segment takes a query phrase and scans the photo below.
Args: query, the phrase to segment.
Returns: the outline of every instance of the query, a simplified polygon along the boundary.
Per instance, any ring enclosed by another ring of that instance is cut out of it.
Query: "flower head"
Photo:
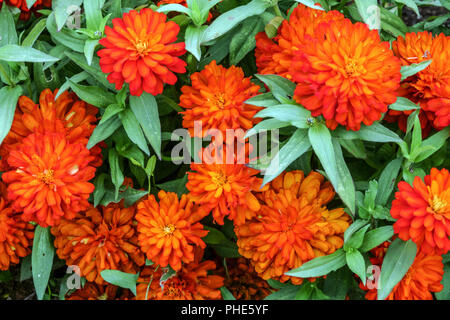
[[[443,285],[440,283],[444,273],[442,260],[442,256],[438,255],[430,255],[426,254],[422,251],[419,251],[413,263],[403,278],[393,289],[386,300],[433,300],[432,292],[439,292],[443,289]],[[385,244],[382,244],[381,251],[375,248],[377,256],[370,259],[372,264],[381,267],[387,249]],[[361,283],[360,284],[360,288],[367,291],[365,298],[368,300],[377,300],[377,289],[375,288],[370,290]],[[374,253],[374,249],[370,252]]]
[[[105,283],[101,275],[102,270],[119,270],[128,273],[137,273],[140,267],[145,263],[145,259],[137,244],[137,236],[135,216],[136,210],[135,206],[124,208],[122,203],[116,204],[112,203],[106,207],[95,208],[91,207],[85,211],[77,213],[74,219],[70,220],[65,219],[57,226],[50,229],[55,238],[54,244],[59,258],[65,260],[67,265],[77,265],[80,269],[80,275],[86,278],[90,282],[94,282],[100,285]]]
[[[141,201],[138,205],[138,213],[136,215],[139,245],[149,260],[162,267],[170,266],[176,271],[181,270],[181,262],[188,263],[194,261],[194,250],[195,246],[199,246],[203,248],[206,246],[201,238],[207,235],[208,231],[203,229],[203,225],[199,222],[207,213],[196,206],[188,196],[182,195],[180,200],[176,193],[161,191],[158,192],[159,203],[153,195],[149,195],[147,199]]]
[[[129,84],[131,95],[140,96],[144,91],[153,95],[157,95],[163,92],[164,83],[172,85],[178,80],[174,73],[186,73],[186,63],[178,57],[186,52],[184,42],[175,43],[180,27],[173,21],[166,22],[166,15],[144,7],[139,13],[134,10],[124,14],[122,18],[113,19],[113,28],[106,26],[105,31],[106,37],[100,40],[100,44],[106,48],[97,51],[100,58],[100,66],[103,72],[108,73],[108,80],[116,85],[116,89],[120,90],[125,82]]]
[[[252,193],[252,191],[259,191],[262,183],[262,179],[256,177],[259,171],[249,167],[245,163],[245,154],[240,161],[240,152],[234,153],[230,156],[226,153],[232,148],[227,148],[224,144],[224,148],[212,150],[211,158],[205,157],[202,163],[191,163],[191,170],[188,174],[188,181],[185,187],[190,191],[190,195],[194,202],[198,204],[208,212],[212,210],[214,221],[223,226],[225,217],[233,221],[237,224],[242,224],[247,219],[251,218],[260,208],[259,202]]]
[[[132,294],[130,290],[125,290],[113,285],[109,284],[100,285],[93,282],[87,282],[84,287],[75,291],[71,293],[64,298],[67,300],[127,300],[132,298]]]
[[[200,72],[197,72],[191,75],[191,86],[183,86],[181,90],[182,94],[180,97],[180,106],[186,109],[183,113],[183,127],[188,129],[191,135],[205,137],[208,129],[216,129],[221,131],[225,138],[227,129],[242,129],[246,130],[251,128],[255,122],[254,115],[262,108],[246,104],[244,102],[257,94],[260,88],[259,86],[252,83],[249,78],[245,78],[242,69],[233,65],[228,69],[220,65],[217,65],[215,59]],[[197,134],[194,130],[194,122],[201,122],[202,131]]]
[[[262,300],[275,290],[270,288],[269,284],[258,276],[249,260],[241,257],[242,258],[230,259],[226,259],[226,269],[220,269],[220,273],[225,279],[224,285],[233,295],[238,300]]]
[[[86,145],[96,125],[98,109],[78,99],[75,93],[64,92],[55,100],[58,89],[53,92],[49,89],[46,89],[41,92],[38,105],[33,102],[30,98],[23,96],[19,98],[11,129],[0,147],[0,156],[2,156],[2,163],[0,163],[0,168],[5,172],[8,168],[6,160],[8,154],[19,146],[24,138],[35,132],[41,132],[48,131],[65,133],[66,139],[72,143],[77,142]],[[101,165],[101,149],[97,146],[90,150],[91,154],[95,155],[95,159],[91,164],[97,167]]]
[[[259,33],[256,38],[256,51],[255,51],[258,69],[258,72],[264,74],[276,74],[289,79],[293,79],[290,70],[294,54],[301,46],[307,44],[307,36],[313,36],[318,25],[323,22],[330,22],[344,19],[344,17],[340,12],[333,10],[327,12],[322,10],[313,9],[300,3],[291,13],[288,20],[283,21],[282,25],[280,26],[279,33],[273,40],[268,39],[264,32]]]
[[[356,131],[360,129],[361,123],[368,125],[381,118],[382,113],[387,112],[387,106],[396,101],[396,92],[399,86],[401,76],[399,59],[395,57],[389,47],[389,42],[381,42],[377,30],[370,30],[366,24],[360,23],[352,24],[350,20],[346,19],[328,23],[323,23],[318,26],[314,37],[308,37],[308,43],[295,52],[294,62],[292,64],[291,73],[297,84],[294,96],[296,101],[312,112],[313,116],[323,115],[329,127],[335,129],[339,123],[348,129]]]
[[[204,251],[197,246],[194,261],[184,265],[176,274],[165,281],[161,281],[162,276],[166,270],[152,266],[144,268],[138,280],[136,300],[216,300],[221,298],[221,293],[219,288],[223,286],[224,280],[221,276],[208,274],[212,271],[216,269],[216,264],[212,261],[208,260],[200,262]]]
[[[12,150],[7,160],[11,170],[2,175],[2,180],[8,184],[8,199],[12,201],[12,209],[22,213],[22,219],[26,221],[33,221],[38,223],[43,227],[54,226],[63,218],[72,219],[76,213],[85,209],[89,206],[87,199],[94,189],[94,185],[89,182],[95,175],[96,168],[90,165],[93,157],[85,146],[79,143],[69,143],[63,133],[34,133],[25,138],[16,150]]]
[[[256,272],[264,279],[275,279],[284,282],[290,279],[295,284],[301,283],[302,279],[284,275],[287,271],[299,267],[304,263],[316,257],[331,254],[343,245],[343,234],[350,222],[350,217],[344,212],[343,208],[329,210],[324,206],[333,199],[335,194],[330,183],[324,181],[324,177],[316,172],[311,172],[306,178],[301,170],[283,173],[271,182],[269,190],[256,195],[260,203],[260,209],[253,218],[240,226],[236,226],[237,244],[241,255],[251,260]]]
[[[9,270],[10,265],[19,263],[19,258],[27,256],[31,252],[30,248],[32,244],[34,234],[33,232],[34,226],[21,220],[20,218],[20,214],[14,213],[9,203],[6,199],[6,188],[4,184],[0,182],[0,271]]]
[[[36,12],[36,11],[44,8],[51,8],[52,6],[52,1],[50,0],[36,0],[30,9],[29,7],[28,9],[27,1],[25,0],[0,0],[0,8],[2,7],[2,3],[4,2],[8,5],[16,7],[21,10],[20,19],[23,20],[28,20],[31,16],[31,12],[37,13]]]
[[[450,46],[450,37],[443,34],[435,36],[430,32],[407,33],[404,37],[399,36],[392,44],[392,48],[395,55],[400,58],[403,67],[426,61],[431,59],[432,61],[429,66],[412,76],[407,78],[402,82],[403,92],[401,95],[410,99],[414,102],[420,104],[421,109],[420,114],[424,114],[434,128],[439,130],[450,125],[450,68],[447,63],[450,59],[450,54],[448,49]],[[390,110],[388,114],[391,116],[398,116],[399,111]]]
[[[419,177],[415,177],[412,187],[407,182],[401,181],[398,185],[399,191],[395,193],[395,198],[392,203],[391,212],[392,217],[397,220],[394,224],[394,230],[402,240],[412,239],[426,253],[430,254],[434,252],[438,254],[446,254],[450,249],[450,172],[446,169],[439,170],[432,167],[430,174],[424,177],[424,181]]]

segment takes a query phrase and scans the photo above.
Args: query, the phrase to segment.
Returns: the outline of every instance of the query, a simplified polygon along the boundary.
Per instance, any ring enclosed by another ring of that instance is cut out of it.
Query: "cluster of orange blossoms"
[[[430,174],[424,177],[424,181],[419,177],[415,177],[414,181],[412,186],[402,180],[398,186],[399,191],[395,193],[395,198],[392,203],[391,212],[392,217],[397,220],[394,224],[394,230],[402,240],[411,240],[415,242],[425,254],[446,254],[450,249],[450,172],[446,169],[439,170],[432,167]]]
[[[24,96],[20,97],[11,130],[0,148],[0,154],[2,158],[2,169],[6,171],[2,176],[2,180],[7,184],[7,197],[15,211],[21,213],[22,220],[35,222],[44,227],[53,226],[59,223],[62,218],[70,219],[74,217],[76,213],[89,207],[88,198],[94,189],[94,185],[89,182],[95,175],[96,167],[102,163],[99,146],[89,151],[86,147],[88,139],[95,127],[97,109],[81,101],[72,93],[65,92],[55,101],[56,94],[47,89],[40,94],[40,105],[34,104],[32,100]]]
[[[393,289],[386,300],[433,300],[432,292],[439,292],[444,288],[441,283],[444,273],[442,260],[442,256],[434,254],[429,255],[419,250],[411,266],[403,278]],[[389,242],[385,242],[371,251],[372,256],[370,260],[372,264],[381,267],[385,255],[390,244]],[[365,298],[368,300],[377,300],[377,288],[369,289],[360,282],[360,288],[367,291]]]
[[[343,234],[351,222],[350,217],[345,213],[343,208],[328,210],[326,206],[334,197],[335,193],[330,183],[324,181],[324,177],[316,172],[312,172],[305,178],[303,171],[284,172],[271,182],[269,189],[256,195],[261,206],[252,219],[235,228],[239,253],[250,260],[258,274],[264,279],[275,279],[284,282],[290,280],[295,284],[300,284],[302,279],[285,275],[286,272],[299,267],[304,263],[317,257],[330,254],[343,246]]]
[[[31,8],[28,8],[26,0],[0,0],[0,9],[1,9],[3,2],[10,6],[12,6],[16,7],[21,10],[20,19],[23,20],[28,20],[31,16],[32,12],[36,13],[36,11],[45,8],[51,8],[52,6],[52,0],[36,0]]]
[[[431,64],[423,70],[412,76],[405,79],[402,83],[398,94],[411,100],[415,103],[420,105],[420,113],[419,115],[424,134],[427,135],[432,126],[438,130],[450,125],[450,66],[447,64],[450,59],[450,53],[448,49],[450,46],[450,37],[443,34],[435,36],[427,31],[415,33],[408,33],[403,37],[399,37],[393,42],[392,47],[395,55],[401,59],[402,66],[407,66],[432,59]],[[398,122],[400,129],[406,132],[406,124],[408,115],[413,111],[400,111],[390,110],[384,119],[390,122]]]
[[[77,290],[72,293],[68,294],[65,299],[68,300],[131,300],[133,297],[131,290],[125,290],[113,285],[109,284],[100,285],[91,282],[87,282],[83,288]]]
[[[107,269],[118,270],[129,273],[137,273],[140,266],[144,265],[145,258],[138,245],[138,240],[135,216],[137,211],[135,206],[124,208],[122,203],[116,204],[112,203],[105,207],[95,208],[91,206],[87,211],[80,212],[71,220],[65,219],[57,226],[52,228],[51,232],[56,237],[54,243],[57,255],[69,265],[75,265],[79,267],[81,276],[85,277],[87,281],[99,284],[105,284],[100,272]]]
[[[359,130],[362,123],[369,125],[381,118],[382,114],[387,111],[388,106],[396,101],[396,92],[400,83],[400,62],[389,48],[389,43],[381,41],[377,30],[370,30],[366,24],[352,22],[337,11],[326,12],[299,5],[293,11],[289,20],[284,21],[280,29],[279,35],[272,40],[261,34],[257,37],[257,48],[256,53],[258,72],[268,74],[278,74],[294,81],[297,85],[294,96],[296,101],[312,112],[313,117],[321,115],[326,119],[327,126],[334,130],[340,124],[351,130]]]
[[[140,96],[144,91],[153,95],[162,94],[164,82],[172,86],[178,80],[174,73],[185,73],[186,62],[178,58],[186,52],[184,42],[175,43],[180,29],[179,25],[172,21],[166,22],[167,16],[163,13],[159,13],[147,8],[138,11],[133,10],[124,14],[122,18],[116,18],[112,20],[113,28],[106,26],[105,31],[106,37],[98,42],[106,48],[97,51],[100,58],[100,66],[102,71],[109,74],[107,78],[110,82],[115,84],[117,90],[121,89],[124,83],[128,83],[131,95]]]
[[[162,270],[161,267],[150,266],[143,269],[138,280],[136,300],[214,300],[221,299],[221,294],[220,289],[224,284],[224,278],[220,276],[208,274],[217,268],[214,261],[209,260],[201,261],[203,257],[203,250],[197,246],[194,253],[194,259],[191,263],[183,264],[182,268],[173,276],[164,281],[160,278],[169,270]]]

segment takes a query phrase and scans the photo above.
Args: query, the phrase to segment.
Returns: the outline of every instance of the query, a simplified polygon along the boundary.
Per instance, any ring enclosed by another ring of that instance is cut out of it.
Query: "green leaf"
[[[222,14],[213,21],[204,32],[203,43],[206,43],[210,41],[218,38],[230,30],[242,21],[251,16],[258,15],[262,14],[270,5],[270,1],[258,0],[252,0],[251,2],[245,5],[237,7],[233,9]]]
[[[56,24],[57,27],[57,31],[60,31],[66,23],[68,19],[71,14],[74,14],[73,9],[78,8],[81,6],[83,0],[52,0],[52,8],[54,13],[54,17]],[[80,11],[80,19],[81,17],[81,9]]]
[[[70,83],[72,90],[84,101],[97,107],[104,108],[116,102],[115,95],[100,88],[101,87],[87,86],[81,85],[76,83],[72,81],[68,78],[66,78]]]
[[[403,4],[407,6],[413,10],[417,15],[420,19],[420,14],[417,5],[414,0],[395,0],[395,2]]]
[[[120,120],[118,116],[113,116],[106,121],[100,124],[94,129],[93,133],[89,139],[87,146],[88,149],[90,149],[99,143],[103,141],[112,135],[118,128],[122,126],[121,120]]]
[[[158,108],[157,103],[154,96],[144,92],[140,97],[132,96],[130,98],[130,105],[131,109],[139,122],[146,137],[150,143],[159,158],[161,159],[161,126],[158,112]]]
[[[307,137],[307,130],[297,129],[289,140],[279,151],[274,157],[264,173],[264,178],[262,186],[266,185],[268,183],[274,179],[283,171],[295,160],[303,154],[310,149],[311,145]]]
[[[201,50],[201,45],[202,41],[203,33],[207,26],[197,27],[191,25],[186,29],[185,38],[185,46],[187,51],[193,54],[195,58],[199,61],[200,61],[202,53]]]
[[[293,82],[289,81],[289,80],[277,75],[264,75],[256,74],[255,76],[265,84],[267,85],[271,92],[275,97],[278,95],[285,98],[289,98],[293,96],[296,86]]]
[[[118,197],[119,188],[122,186],[124,180],[124,176],[120,167],[119,161],[119,157],[117,151],[114,149],[109,149],[109,160],[111,175],[111,179],[115,187],[115,199],[119,198]]]
[[[261,132],[277,129],[288,126],[291,124],[289,122],[281,121],[277,119],[273,118],[272,118],[261,121],[246,132],[245,138],[252,136]]]
[[[112,117],[121,112],[125,110],[123,106],[120,105],[115,103],[110,105],[106,108],[104,113],[99,123],[100,124],[104,123],[105,122]]]
[[[256,41],[255,37],[258,32],[262,30],[264,26],[262,21],[259,17],[253,16],[243,21],[239,31],[235,33],[230,43],[230,65],[237,65],[248,53],[254,49],[256,45]]]
[[[145,190],[138,190],[128,187],[127,187],[124,192],[123,191],[119,197],[119,198],[124,199],[124,203],[125,207],[129,207],[133,205],[139,200],[145,196],[149,193]]]
[[[351,251],[351,249],[359,249],[361,246],[363,242],[366,232],[370,226],[370,224],[368,224],[357,231],[351,235],[351,236],[344,245],[344,250],[348,252],[349,251]]]
[[[272,93],[268,92],[269,93],[265,93],[257,95],[245,101],[246,104],[248,104],[263,107],[268,107],[272,106],[279,105],[279,101],[274,98]]]
[[[346,261],[348,266],[350,270],[359,276],[365,286],[366,280],[366,268],[364,258],[361,253],[357,250],[350,250],[346,252]]]
[[[19,281],[22,282],[24,281],[32,278],[31,256],[32,255],[29,255],[27,256],[21,260],[20,269],[20,274]]]
[[[434,294],[437,300],[450,300],[450,264],[445,264],[444,267],[444,271],[443,278],[441,282],[441,283],[444,287],[443,290]]]
[[[320,6],[316,5],[317,1],[311,0],[294,0],[297,2],[304,4],[304,5],[314,9],[320,10],[324,10],[325,9]]]
[[[370,231],[365,234],[363,243],[361,247],[358,249],[362,252],[366,252],[373,249],[374,248],[386,241],[390,239],[394,234],[393,227],[391,226],[385,226],[378,228]]]
[[[167,13],[170,12],[176,12],[183,13],[190,16],[191,14],[191,10],[183,5],[174,3],[174,4],[161,5],[156,11],[159,12]]]
[[[381,269],[377,300],[385,300],[398,282],[402,280],[412,264],[416,256],[417,250],[416,244],[410,240],[406,242],[398,238],[396,238],[389,247],[383,262]]]
[[[173,180],[160,184],[155,185],[159,188],[168,192],[176,192],[179,198],[184,194],[188,194],[188,191],[186,187],[187,179],[187,175],[186,175],[182,177],[182,178],[174,180]]]
[[[407,26],[406,25],[400,17],[394,13],[380,6],[379,7],[380,13],[381,27],[383,30],[389,33],[395,37],[402,36],[403,36],[409,31]]]
[[[331,135],[327,127],[322,123],[318,123],[310,128],[308,132],[310,141],[314,151],[323,167],[331,183],[342,200],[348,207],[352,213],[355,213],[355,189],[353,180],[342,155],[342,151],[338,142],[335,138],[332,140]]]
[[[208,226],[204,226],[204,230],[208,230],[208,234],[204,237],[202,239],[205,243],[214,245],[218,245],[224,241],[228,240],[227,239],[224,234],[220,231],[214,228]]]
[[[85,40],[87,39],[87,36],[65,28],[58,30],[55,19],[55,12],[52,12],[47,19],[47,28],[53,40],[58,44],[58,43],[77,52],[83,53],[84,51]]]
[[[310,298],[315,288],[313,284],[311,282],[307,281],[305,281],[300,287],[300,288],[296,294],[294,299],[297,300],[310,300]]]
[[[382,206],[386,204],[394,188],[396,180],[398,176],[400,168],[402,164],[403,160],[402,158],[398,158],[393,160],[386,166],[382,172],[378,184],[378,188],[375,203]]]
[[[33,29],[29,32],[27,36],[22,42],[22,46],[25,47],[31,47],[33,46],[35,42],[46,27],[46,19],[40,19],[39,22],[34,25]]]
[[[238,251],[238,247],[235,242],[234,242],[227,239],[226,240],[221,242],[220,245],[210,245],[220,257],[227,258],[236,258],[241,257],[241,256]]]
[[[223,300],[236,300],[236,299],[233,295],[227,288],[223,286],[223,287],[220,288],[220,289],[222,296]]]
[[[95,49],[98,44],[99,44],[99,40],[95,40],[90,39],[86,40],[84,48],[84,54],[86,58],[88,65],[90,66],[92,63],[93,58]]]
[[[139,277],[139,273],[137,274],[126,273],[116,270],[103,270],[102,272],[101,270],[101,275],[104,280],[109,283],[120,287],[123,288],[131,290],[134,295],[136,295],[136,284]]]
[[[329,299],[336,300],[345,300],[347,296],[347,293],[354,282],[353,272],[352,274],[348,268],[344,267],[336,271],[329,273],[324,281],[323,289],[325,294],[331,298]]]
[[[102,18],[101,8],[103,7],[104,1],[105,0],[83,0],[83,4],[84,10],[86,17],[86,21],[87,29],[94,31],[100,30],[101,25],[103,17]]]
[[[34,4],[35,4],[36,0],[26,0],[27,8],[30,9],[31,9]]]
[[[3,5],[0,12],[0,47],[10,44],[14,45],[18,43],[18,39],[16,30],[15,25],[14,18],[8,6]]]
[[[105,195],[105,188],[104,183],[106,178],[108,178],[108,174],[102,173],[96,177],[94,181],[94,184],[95,188],[93,193],[94,203],[94,207],[98,206],[102,200],[104,195]]]
[[[364,22],[368,25],[369,29],[380,29],[380,20],[379,9],[377,4],[377,0],[355,0],[355,3],[357,7],[359,13]]]
[[[402,97],[397,97],[397,99],[395,103],[390,105],[389,108],[389,109],[398,111],[402,111],[415,110],[420,108],[419,106],[414,103],[410,100],[406,98]]]
[[[340,139],[339,140],[339,144],[346,150],[356,158],[359,159],[366,159],[367,155],[366,150],[364,144],[361,140],[357,139],[350,140]]]
[[[360,219],[355,221],[346,229],[346,230],[344,233],[344,243],[347,243],[354,233],[356,232],[365,226],[368,225],[369,222],[365,220]]]
[[[29,47],[25,47],[12,44],[8,44],[0,48],[0,60],[11,62],[49,62],[58,61],[59,59],[51,56],[33,48]]]
[[[22,93],[22,90],[20,86],[11,87],[5,86],[0,89],[0,102],[1,100],[0,107],[0,145],[8,134],[10,130],[13,121],[17,103],[18,99]]]
[[[428,158],[442,147],[450,136],[450,127],[446,127],[423,141],[421,145],[420,151],[414,159],[414,161],[418,163]]]
[[[50,231],[50,227],[44,228],[38,225],[35,230],[33,243],[31,263],[32,267],[33,282],[38,300],[42,300],[44,296],[50,276],[52,268],[54,254],[54,250],[53,243],[51,239]]]
[[[138,124],[138,121],[133,113],[130,109],[126,109],[120,113],[119,116],[122,122],[124,128],[127,134],[131,141],[137,145],[143,151],[148,155],[150,155],[150,151],[148,148],[146,140],[141,128]]]
[[[345,252],[342,248],[333,253],[325,256],[321,256],[309,261],[305,263],[300,267],[289,271],[284,274],[295,277],[303,278],[318,277],[323,276],[342,267],[346,264]]]
[[[288,285],[271,294],[264,298],[264,300],[294,300],[295,297],[300,287],[292,285]]]
[[[260,118],[271,117],[277,119],[277,120],[291,123],[294,126],[298,128],[305,129],[310,127],[307,121],[311,116],[311,112],[307,110],[302,107],[296,105],[286,104],[282,104],[274,106],[267,107],[257,113],[253,118]]]
[[[433,59],[429,59],[416,64],[414,63],[408,66],[402,66],[400,71],[402,76],[400,81],[402,81],[411,76],[412,76],[428,67],[431,63]]]

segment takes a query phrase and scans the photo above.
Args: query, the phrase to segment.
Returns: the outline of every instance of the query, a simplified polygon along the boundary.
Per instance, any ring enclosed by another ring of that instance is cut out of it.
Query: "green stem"
[[[284,18],[284,17],[279,8],[278,4],[277,4],[273,6],[273,8],[275,12],[276,15]]]

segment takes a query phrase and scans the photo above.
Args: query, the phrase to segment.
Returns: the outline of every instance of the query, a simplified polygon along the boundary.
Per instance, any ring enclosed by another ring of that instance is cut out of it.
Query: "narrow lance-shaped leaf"
[[[0,89],[0,145],[5,137],[7,136],[10,130],[13,120],[18,99],[22,93],[22,90],[20,86],[10,87],[6,86]]]
[[[284,274],[291,276],[302,278],[318,277],[323,276],[342,267],[346,264],[345,251],[342,249],[340,249],[329,255],[318,257],[305,263],[300,267],[289,271]]]
[[[32,269],[33,281],[35,288],[37,297],[40,301],[43,299],[47,286],[52,268],[54,254],[54,250],[53,243],[51,239],[50,231],[50,227],[44,228],[38,225],[35,230],[33,243],[32,256]]]

